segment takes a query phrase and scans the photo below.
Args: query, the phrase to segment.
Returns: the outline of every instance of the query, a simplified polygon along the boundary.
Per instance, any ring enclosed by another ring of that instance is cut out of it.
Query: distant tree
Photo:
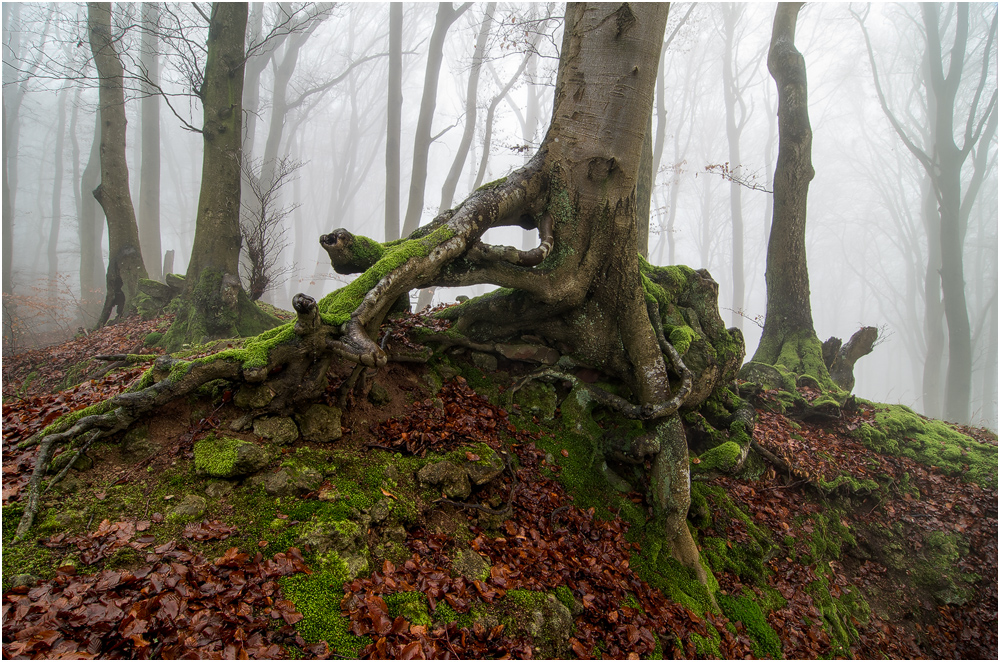
[[[140,65],[146,80],[141,82],[142,99],[141,104],[141,153],[138,221],[140,244],[147,269],[151,278],[161,280],[162,257],[160,221],[160,95],[156,93],[160,83],[158,41],[159,4],[145,1],[142,5],[142,29],[140,53]]]
[[[241,272],[243,285],[252,302],[259,300],[264,293],[279,286],[292,268],[280,263],[281,252],[289,243],[286,237],[288,229],[286,219],[300,204],[281,207],[279,197],[282,188],[297,177],[297,172],[302,164],[283,156],[273,168],[273,175],[266,179],[261,176],[262,161],[244,158],[241,165],[251,200],[242,200],[240,227],[243,240],[244,256]]]
[[[972,366],[972,333],[966,296],[963,252],[971,210],[987,172],[998,121],[996,73],[990,74],[990,64],[996,57],[997,11],[994,6],[991,24],[982,39],[977,54],[981,63],[976,67],[970,57],[970,9],[976,6],[958,2],[944,19],[941,15],[942,6],[933,2],[920,5],[926,49],[926,104],[932,141],[928,148],[922,148],[912,131],[904,126],[890,107],[883,90],[870,37],[865,25],[866,14],[852,12],[864,35],[880,105],[900,139],[927,173],[939,212],[940,288],[948,333],[948,362],[945,381],[943,417],[951,421],[968,422],[970,413]],[[960,112],[958,94],[967,70],[972,74],[971,102],[964,106],[964,119],[955,115]],[[952,17],[956,24],[951,50],[946,50],[945,36]],[[962,172],[966,162],[971,162],[972,173],[963,191]],[[931,295],[928,300],[936,298],[936,279],[929,271]],[[961,137],[961,146],[956,141],[956,131]],[[992,94],[988,89],[988,82],[993,84]]]
[[[385,162],[386,175],[384,235],[386,242],[398,239],[400,235],[400,161],[402,97],[402,39],[403,5],[398,2],[389,3],[389,55],[387,89],[386,143]]]
[[[115,40],[111,31],[111,3],[88,3],[88,33],[100,83],[101,149],[101,183],[92,193],[103,209],[106,217],[109,235],[109,262],[107,271],[105,303],[97,324],[104,325],[116,307],[120,316],[130,314],[135,311],[139,280],[148,277],[140,250],[137,223],[129,189],[129,179],[126,158],[126,127],[124,89],[124,69],[115,47]]]

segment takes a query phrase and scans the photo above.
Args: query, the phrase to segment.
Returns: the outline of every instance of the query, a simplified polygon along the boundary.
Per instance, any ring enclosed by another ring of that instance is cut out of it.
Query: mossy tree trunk
[[[92,193],[104,210],[109,232],[109,261],[106,280],[107,289],[104,306],[97,325],[105,324],[116,307],[120,317],[135,311],[139,280],[148,277],[141,255],[136,217],[130,194],[128,169],[126,159],[126,121],[124,101],[123,68],[111,31],[111,3],[88,3],[88,32],[99,80],[99,109],[101,120],[101,143],[100,148],[101,182]]]
[[[351,283],[316,302],[301,293],[292,300],[299,320],[246,341],[242,347],[174,367],[169,380],[180,374],[215,374],[207,366],[225,363],[229,380],[268,385],[275,398],[252,415],[289,411],[323,392],[327,364],[332,356],[373,367],[385,365],[394,349],[379,340],[379,327],[389,310],[414,288],[492,283],[504,288],[441,313],[455,321],[447,338],[499,351],[530,336],[552,363],[561,354],[573,365],[595,369],[624,386],[620,396],[586,384],[558,364],[532,374],[534,378],[572,381],[594,403],[643,422],[644,433],[614,443],[608,453],[650,466],[649,498],[675,557],[705,577],[686,519],[690,501],[688,448],[679,410],[700,406],[719,385],[729,384],[743,357],[742,336],[737,329],[726,330],[718,312],[718,286],[706,272],[682,267],[654,267],[638,256],[636,188],[669,5],[663,3],[568,4],[551,124],[539,151],[523,168],[477,190],[463,202],[401,240],[382,243],[339,229],[319,238],[338,273],[363,273]],[[481,237],[489,228],[515,225],[539,231],[539,246],[529,250],[484,244]],[[122,398],[121,408],[140,396]]]
[[[752,362],[783,366],[793,373],[807,373],[827,384],[832,384],[822,360],[821,344],[814,329],[811,309],[805,238],[806,206],[809,184],[815,173],[811,160],[812,135],[808,112],[806,72],[804,58],[794,45],[796,21],[802,3],[779,3],[776,10],[767,62],[769,71],[776,82],[778,94],[779,151],[774,179],[773,216],[768,246],[766,271],[767,303],[764,330]]]
[[[248,15],[248,3],[215,3],[212,7],[204,78],[199,93],[203,106],[203,166],[193,249],[185,280],[185,291],[174,322],[165,338],[165,347],[177,350],[182,344],[226,337],[253,335],[276,325],[277,321],[259,310],[245,294],[239,281],[241,175],[242,101],[245,66],[245,38]]]

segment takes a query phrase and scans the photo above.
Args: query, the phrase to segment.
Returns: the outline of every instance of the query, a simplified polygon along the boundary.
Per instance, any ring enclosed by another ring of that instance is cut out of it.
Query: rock
[[[369,572],[366,539],[367,522],[363,524],[349,520],[335,520],[333,521],[320,521],[304,532],[296,541],[299,548],[308,544],[315,554],[317,569],[334,572],[346,571],[348,581]]]
[[[57,474],[63,469],[76,454],[76,449],[70,449],[65,451],[51,461],[50,468],[50,473]],[[72,465],[72,469],[79,471],[85,471],[93,467],[93,460],[85,455],[80,455]]]
[[[294,442],[299,437],[299,430],[292,419],[288,417],[271,417],[255,420],[253,424],[253,432],[258,436],[269,440],[280,445],[285,445]]]
[[[389,518],[393,510],[391,505],[387,499],[382,499],[366,510],[373,524],[377,524],[382,522]]]
[[[373,382],[366,399],[375,406],[383,406],[389,404],[391,398],[387,389],[377,382]]]
[[[542,659],[567,659],[570,653],[569,640],[574,628],[573,616],[569,608],[551,594],[530,592],[528,596],[504,605],[504,611],[508,612],[514,621],[516,630],[520,630],[531,636],[537,649],[537,658]]]
[[[173,508],[168,512],[167,519],[171,521],[180,522],[191,521],[199,519],[203,517],[207,508],[207,501],[205,498],[195,494],[188,494]]]
[[[472,363],[484,373],[489,374],[497,371],[498,365],[496,357],[490,354],[479,352],[472,352],[471,357]]]
[[[158,452],[160,448],[149,437],[148,427],[145,425],[133,428],[126,433],[122,439],[121,446],[122,457],[125,461],[130,463],[146,459]]]
[[[765,389],[780,389],[785,388],[783,378],[780,372],[772,366],[760,362],[749,361],[739,370],[739,378],[746,381],[758,384]]]
[[[272,400],[275,394],[268,384],[244,384],[237,392],[233,400],[234,404],[238,407],[244,409],[256,409],[265,407]]]
[[[468,582],[472,582],[476,580],[485,581],[489,576],[491,566],[480,554],[468,548],[463,548],[458,550],[451,566],[462,575]]]
[[[313,404],[303,413],[295,415],[302,435],[306,440],[318,442],[331,442],[342,438],[341,419],[341,412],[340,408],[319,404]]]
[[[233,491],[234,487],[232,482],[224,480],[218,480],[210,483],[206,486],[205,491],[208,496],[213,499],[218,499],[228,494]]]
[[[262,481],[264,488],[268,495],[282,497],[298,496],[316,490],[322,482],[323,478],[321,472],[309,467],[283,467],[264,477]]]
[[[459,370],[449,363],[441,362],[435,368],[443,381],[448,381],[454,378],[460,374]]]
[[[75,493],[83,486],[83,482],[71,473],[68,474],[52,488],[55,491],[60,494],[66,495]]]
[[[543,421],[550,421],[554,418],[558,400],[555,389],[552,385],[537,381],[531,381],[514,394],[514,402],[519,405],[524,413],[530,416],[536,416]]]
[[[262,448],[254,443],[232,438],[217,438],[211,436],[194,444],[195,468],[198,473],[219,478],[231,478],[253,474],[267,466],[271,460],[270,455]]]
[[[25,586],[30,587],[40,580],[38,577],[27,573],[23,573],[14,576],[11,580],[11,587]]]
[[[612,487],[618,491],[624,493],[628,493],[632,491],[632,488],[629,482],[613,471],[607,464],[607,462],[602,462],[601,470],[607,480]]]
[[[501,344],[496,344],[496,349],[508,359],[537,363],[545,365],[555,365],[560,358],[560,354],[557,350],[543,345],[521,344]]]
[[[480,448],[480,459],[477,461],[466,460],[463,464],[465,471],[473,485],[477,486],[481,486],[493,480],[504,472],[504,463],[498,454],[491,449],[488,449],[488,456]]]
[[[418,471],[417,476],[421,484],[439,487],[447,498],[466,499],[471,493],[471,485],[465,469],[449,461],[442,461],[434,463],[427,464]]]

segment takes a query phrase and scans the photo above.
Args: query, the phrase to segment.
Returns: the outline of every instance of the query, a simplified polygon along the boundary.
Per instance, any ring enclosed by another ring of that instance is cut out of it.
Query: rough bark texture
[[[159,63],[157,30],[159,22],[159,6],[155,3],[142,3],[144,30],[142,34],[141,63],[150,84],[144,84],[141,106],[141,161],[138,218],[140,243],[144,260],[151,278],[162,281],[161,264],[160,207],[160,124],[159,119],[160,97],[155,88],[159,83]]]
[[[204,111],[203,136],[204,148],[202,177],[193,250],[185,279],[185,305],[179,311],[164,340],[167,348],[178,349],[184,342],[202,342],[215,338],[251,335],[275,325],[277,321],[266,315],[250,301],[241,287],[238,274],[241,239],[239,222],[241,185],[242,101],[245,63],[244,44],[248,15],[247,3],[217,3],[213,5],[209,30],[204,80],[200,93]]]
[[[842,345],[839,338],[832,337],[823,343],[823,360],[829,371],[831,378],[837,386],[846,391],[851,393],[855,384],[853,369],[857,361],[871,352],[880,335],[877,327],[864,327],[855,332],[847,343]]]
[[[819,344],[812,322],[805,239],[806,203],[809,183],[814,176],[811,155],[812,134],[808,114],[805,61],[794,45],[796,19],[802,3],[779,3],[775,14],[771,43],[767,62],[769,71],[777,84],[779,104],[778,111],[779,149],[774,179],[774,211],[768,246],[766,272],[767,304],[764,330],[752,362],[774,365],[781,360],[787,369],[799,373],[825,370],[819,355]]]
[[[402,22],[403,14],[402,3],[389,3],[389,44],[386,154],[385,155],[386,178],[384,235],[386,242],[400,238],[400,149],[402,99]]]
[[[81,300],[85,302],[84,307],[85,319],[88,326],[93,325],[99,317],[102,308],[100,300],[105,295],[104,270],[102,243],[104,228],[103,210],[94,198],[91,192],[100,184],[100,166],[101,120],[99,112],[95,116],[95,129],[88,160],[77,185],[81,193],[81,208],[78,226],[78,233],[80,248],[80,276]]]
[[[139,280],[148,277],[140,250],[137,224],[129,187],[129,177],[126,159],[126,122],[123,83],[123,68],[111,34],[111,3],[88,3],[88,25],[90,42],[100,82],[99,90],[101,123],[101,183],[92,193],[105,212],[109,234],[109,261],[106,280],[107,290],[104,307],[97,324],[102,325],[107,322],[114,308],[123,316],[135,311]]]

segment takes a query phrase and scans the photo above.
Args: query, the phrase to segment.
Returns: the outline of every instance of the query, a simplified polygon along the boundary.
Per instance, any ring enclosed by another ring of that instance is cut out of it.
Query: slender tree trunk
[[[160,97],[155,88],[159,83],[159,62],[158,49],[159,7],[157,3],[142,3],[144,26],[140,56],[141,65],[151,84],[143,86],[143,96],[141,104],[141,155],[138,221],[140,243],[145,263],[152,279],[163,280],[160,219]]]
[[[386,177],[384,234],[386,242],[400,238],[400,153],[402,102],[402,33],[403,7],[401,2],[391,2],[389,6],[389,49],[387,107],[387,126],[385,159]]]
[[[78,227],[78,235],[80,247],[80,275],[81,299],[84,303],[83,312],[87,326],[95,325],[102,311],[102,301],[105,295],[105,271],[102,247],[105,222],[103,210],[91,193],[100,183],[101,116],[99,110],[95,115],[95,128],[87,163],[76,185],[80,192],[81,206]]]
[[[722,68],[723,86],[726,114],[726,133],[727,137],[730,169],[735,175],[741,171],[740,139],[747,115],[737,80],[737,65],[735,52],[736,30],[737,22],[742,15],[742,10],[736,4],[728,3],[723,5],[724,43]],[[730,182],[730,208],[732,227],[732,268],[731,275],[732,283],[731,323],[738,328],[742,329],[745,290],[744,275],[744,225],[742,209],[742,186],[735,182]],[[740,113],[737,119],[737,105]]]
[[[3,245],[2,266],[3,294],[11,294],[13,290],[13,213],[11,191],[8,178],[8,139],[11,127],[7,122],[7,111],[6,100],[4,100],[2,108],[3,116],[3,127],[2,148],[3,152],[2,165],[2,235]],[[6,320],[5,318],[5,337],[7,337]]]
[[[403,223],[402,235],[407,236],[419,226],[424,204],[425,188],[428,171],[429,150],[432,140],[431,132],[434,115],[440,70],[443,59],[443,45],[448,30],[455,20],[468,9],[471,3],[466,3],[456,9],[451,2],[443,2],[438,5],[437,16],[428,47],[428,57],[425,74],[423,91],[414,139],[413,159],[407,208]]]
[[[58,243],[60,234],[62,215],[61,205],[62,201],[62,187],[64,172],[64,139],[66,131],[66,104],[68,89],[65,85],[59,95],[57,110],[56,136],[54,154],[54,168],[52,198],[52,217],[48,242],[48,269],[50,293],[55,296],[59,266],[58,253]]]
[[[944,311],[941,299],[941,279],[940,216],[929,177],[925,176],[923,182],[922,215],[926,232],[928,252],[924,280],[924,332],[926,340],[926,350],[923,364],[922,393],[923,410],[925,415],[939,419],[943,413],[944,362],[945,342]]]
[[[496,6],[495,1],[487,4],[476,42],[469,77],[466,94],[466,104],[463,134],[458,147],[455,158],[443,184],[440,211],[443,212],[451,207],[459,179],[467,159],[475,131],[479,81],[484,56],[493,16]]]
[[[800,365],[785,365],[790,371],[811,373],[816,377],[827,376],[821,356],[811,356],[804,343],[820,344],[814,330],[811,312],[805,239],[806,205],[809,184],[815,173],[811,161],[812,132],[809,121],[805,61],[794,45],[796,21],[802,3],[779,3],[776,10],[767,64],[778,90],[778,116],[779,148],[774,180],[774,213],[768,246],[766,271],[767,305],[763,334],[752,361],[774,365],[787,342],[794,345]]]
[[[139,280],[148,276],[140,250],[137,223],[129,189],[129,178],[126,157],[126,124],[123,83],[123,68],[111,32],[111,3],[88,3],[88,18],[90,41],[100,82],[101,146],[101,183],[94,191],[94,196],[104,209],[109,233],[109,262],[106,280],[107,291],[104,306],[97,324],[104,325],[109,319],[113,308],[117,308],[119,316],[134,313]]]

